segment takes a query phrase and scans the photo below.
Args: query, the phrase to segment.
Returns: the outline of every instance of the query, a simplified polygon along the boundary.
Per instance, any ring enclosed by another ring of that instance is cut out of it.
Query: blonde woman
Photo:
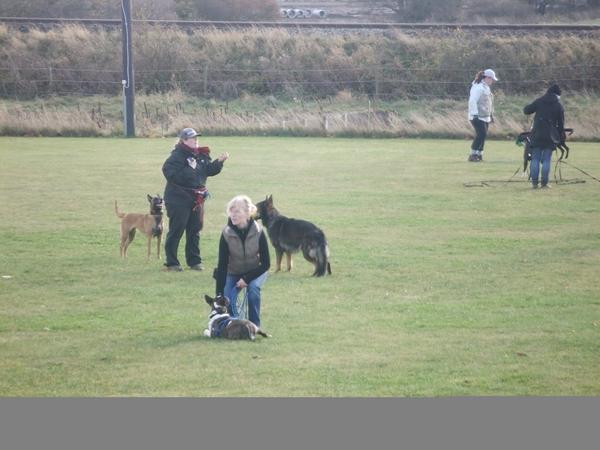
[[[471,153],[467,160],[471,162],[478,162],[483,161],[483,154],[485,141],[487,134],[489,123],[493,121],[493,95],[490,88],[493,83],[498,80],[495,73],[491,68],[477,73],[471,85],[468,107],[468,112],[469,120],[473,127],[476,134],[471,146]]]
[[[219,245],[219,255],[218,264],[215,275],[216,281],[216,295],[222,294],[230,299],[231,316],[238,317],[237,298],[240,291],[246,287],[248,299],[248,319],[260,328],[261,288],[267,277],[270,266],[270,257],[267,239],[262,226],[252,218],[256,211],[256,207],[248,196],[238,195],[229,202],[226,209],[228,222],[222,232]]]

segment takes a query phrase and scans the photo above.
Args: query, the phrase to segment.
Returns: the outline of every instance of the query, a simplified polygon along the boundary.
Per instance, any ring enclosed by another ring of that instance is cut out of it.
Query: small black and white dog
[[[220,295],[214,298],[205,295],[205,299],[211,308],[209,316],[208,328],[204,330],[204,336],[212,338],[222,338],[234,340],[244,339],[255,340],[257,334],[266,337],[271,337],[249,320],[237,319],[231,317],[229,308],[230,302],[227,297]]]

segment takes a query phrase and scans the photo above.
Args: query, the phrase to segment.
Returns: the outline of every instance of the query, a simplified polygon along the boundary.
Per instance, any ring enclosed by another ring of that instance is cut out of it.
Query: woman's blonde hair
[[[236,206],[243,210],[245,210],[249,217],[251,217],[256,213],[257,209],[250,198],[245,195],[237,195],[228,202],[226,209],[226,213],[228,217],[232,208]]]

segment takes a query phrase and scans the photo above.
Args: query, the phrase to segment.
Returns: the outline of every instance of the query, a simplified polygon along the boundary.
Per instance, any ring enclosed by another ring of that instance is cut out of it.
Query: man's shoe
[[[165,266],[164,270],[166,271],[173,272],[182,272],[183,270],[183,268],[179,265],[174,265],[172,266]]]
[[[477,161],[479,162],[483,162],[483,160],[482,155],[478,154],[477,156],[476,154]]]
[[[477,155],[473,154],[470,154],[468,158],[468,162],[477,162]]]
[[[533,184],[532,187],[532,189],[538,189],[538,184]]]
[[[541,188],[544,189],[550,189],[550,185],[546,184],[544,185],[542,185]]]
[[[204,266],[200,263],[198,264],[194,264],[196,265],[190,266],[190,268],[191,270],[202,271],[204,270]]]

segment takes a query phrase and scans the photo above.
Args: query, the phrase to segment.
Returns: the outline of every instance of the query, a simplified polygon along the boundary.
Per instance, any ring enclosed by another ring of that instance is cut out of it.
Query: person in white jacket
[[[489,123],[493,121],[493,96],[490,87],[497,80],[495,72],[491,69],[487,69],[477,73],[471,87],[468,105],[468,118],[474,129],[476,134],[471,146],[471,152],[468,158],[469,162],[478,162],[483,160],[483,154],[485,141],[487,134]]]

